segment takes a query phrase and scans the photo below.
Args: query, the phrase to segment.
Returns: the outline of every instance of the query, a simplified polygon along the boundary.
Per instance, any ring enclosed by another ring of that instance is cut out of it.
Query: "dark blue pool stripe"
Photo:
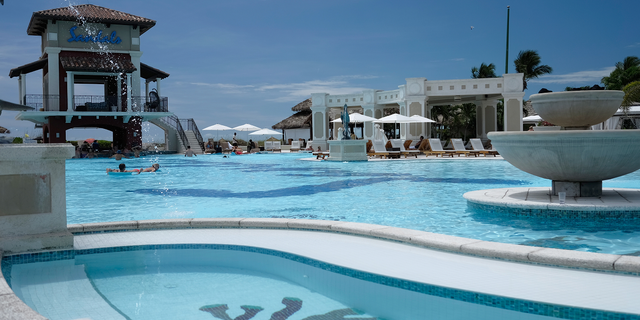
[[[321,193],[331,192],[370,185],[378,183],[388,183],[392,181],[405,181],[425,183],[449,183],[472,184],[485,184],[518,185],[529,183],[517,180],[489,179],[446,178],[430,178],[414,176],[402,177],[392,177],[387,176],[373,178],[359,179],[339,180],[321,184],[313,185],[310,184],[292,187],[260,191],[234,192],[228,190],[208,189],[138,189],[127,191],[140,194],[185,197],[233,198],[269,198],[293,196],[306,196]]]
[[[263,254],[278,257],[297,262],[331,272],[370,282],[438,297],[451,299],[474,304],[530,314],[566,319],[633,320],[640,320],[640,315],[611,312],[535,302],[474,292],[422,283],[379,275],[339,266],[281,251],[247,246],[211,244],[169,244],[165,245],[146,245],[100,248],[80,250],[68,250],[7,256],[2,259],[2,272],[10,286],[11,265],[18,264],[73,259],[77,255],[150,250],[181,249],[203,249],[241,251]]]

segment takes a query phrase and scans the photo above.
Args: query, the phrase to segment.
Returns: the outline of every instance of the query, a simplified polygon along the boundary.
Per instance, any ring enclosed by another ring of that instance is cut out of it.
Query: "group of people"
[[[160,167],[161,166],[157,163],[153,164],[151,167],[145,168],[135,169],[131,170],[127,170],[126,167],[125,163],[120,163],[118,169],[113,169],[107,168],[106,171],[107,173],[112,172],[132,172],[130,173],[136,172],[139,174],[143,172],[156,172]]]

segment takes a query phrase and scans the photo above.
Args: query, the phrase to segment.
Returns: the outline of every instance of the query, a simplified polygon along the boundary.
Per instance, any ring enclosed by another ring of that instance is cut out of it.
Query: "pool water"
[[[116,168],[120,162],[110,159],[72,159],[67,161],[67,216],[69,224],[80,223],[153,219],[235,217],[314,219],[359,222],[392,226],[489,241],[614,254],[640,255],[640,223],[632,221],[609,222],[575,221],[516,217],[468,208],[463,193],[473,190],[512,187],[549,187],[551,182],[523,172],[502,160],[451,160],[354,162],[304,161],[310,154],[285,153],[281,154],[256,154],[236,156],[206,155],[190,158],[179,155],[162,155],[123,160],[128,168],[149,167],[153,162],[161,165],[160,172],[126,176],[110,176],[105,173],[106,168]],[[640,188],[640,173],[636,172],[604,183],[604,187]]]
[[[531,302],[422,284],[361,272],[353,272],[348,269],[277,251],[237,246],[233,248],[167,249],[128,250],[100,253],[78,254],[72,259],[44,262],[14,264],[9,271],[12,289],[30,307],[51,320],[92,319],[171,320],[175,319],[272,320],[353,320],[471,319],[479,320],[502,319],[550,319],[548,315],[567,310],[578,314],[583,310],[537,303],[539,309],[530,311]],[[615,314],[599,312],[611,316]]]

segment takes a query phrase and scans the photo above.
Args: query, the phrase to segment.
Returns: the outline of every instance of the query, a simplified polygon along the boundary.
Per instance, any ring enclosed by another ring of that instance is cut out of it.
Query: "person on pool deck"
[[[156,172],[159,168],[160,167],[158,163],[156,163],[151,166],[151,167],[143,169],[139,169],[142,170],[139,172]]]
[[[106,171],[107,173],[112,172],[138,172],[138,175],[141,171],[141,169],[126,170],[126,166],[124,163],[120,163],[118,169],[113,169],[107,168]]]
[[[114,158],[118,161],[122,160],[123,156],[125,158],[129,158],[124,155],[124,153],[123,155],[121,150],[117,150],[116,154],[115,154],[110,158]]]
[[[194,156],[198,157],[197,156],[193,150],[192,151],[190,146],[187,146],[187,150],[185,152],[185,157],[190,157]]]

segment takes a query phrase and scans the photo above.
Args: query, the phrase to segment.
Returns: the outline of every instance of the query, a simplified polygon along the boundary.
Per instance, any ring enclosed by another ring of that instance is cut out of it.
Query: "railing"
[[[118,97],[114,96],[84,95],[75,95],[73,103],[74,111],[121,112],[168,112],[168,97],[161,97],[156,105],[147,102],[147,97],[143,96],[135,96],[131,98],[132,110],[127,110],[126,103],[126,99],[122,99],[120,108],[117,107],[118,103]],[[25,104],[35,109],[32,111],[60,111],[60,95],[28,94],[25,97]]]
[[[183,146],[187,146],[188,144],[188,139],[180,122],[180,120],[177,116],[173,115],[159,119],[171,127],[175,128],[183,144]]]
[[[59,95],[54,95],[32,94],[25,94],[25,105],[35,108],[31,111],[59,111],[59,101],[60,99]]]
[[[191,119],[180,119],[180,122],[182,122],[186,124],[186,128],[194,133],[198,142],[198,144],[203,152],[205,151],[204,142],[199,130],[198,129],[197,125],[193,119],[194,118],[189,118]]]

